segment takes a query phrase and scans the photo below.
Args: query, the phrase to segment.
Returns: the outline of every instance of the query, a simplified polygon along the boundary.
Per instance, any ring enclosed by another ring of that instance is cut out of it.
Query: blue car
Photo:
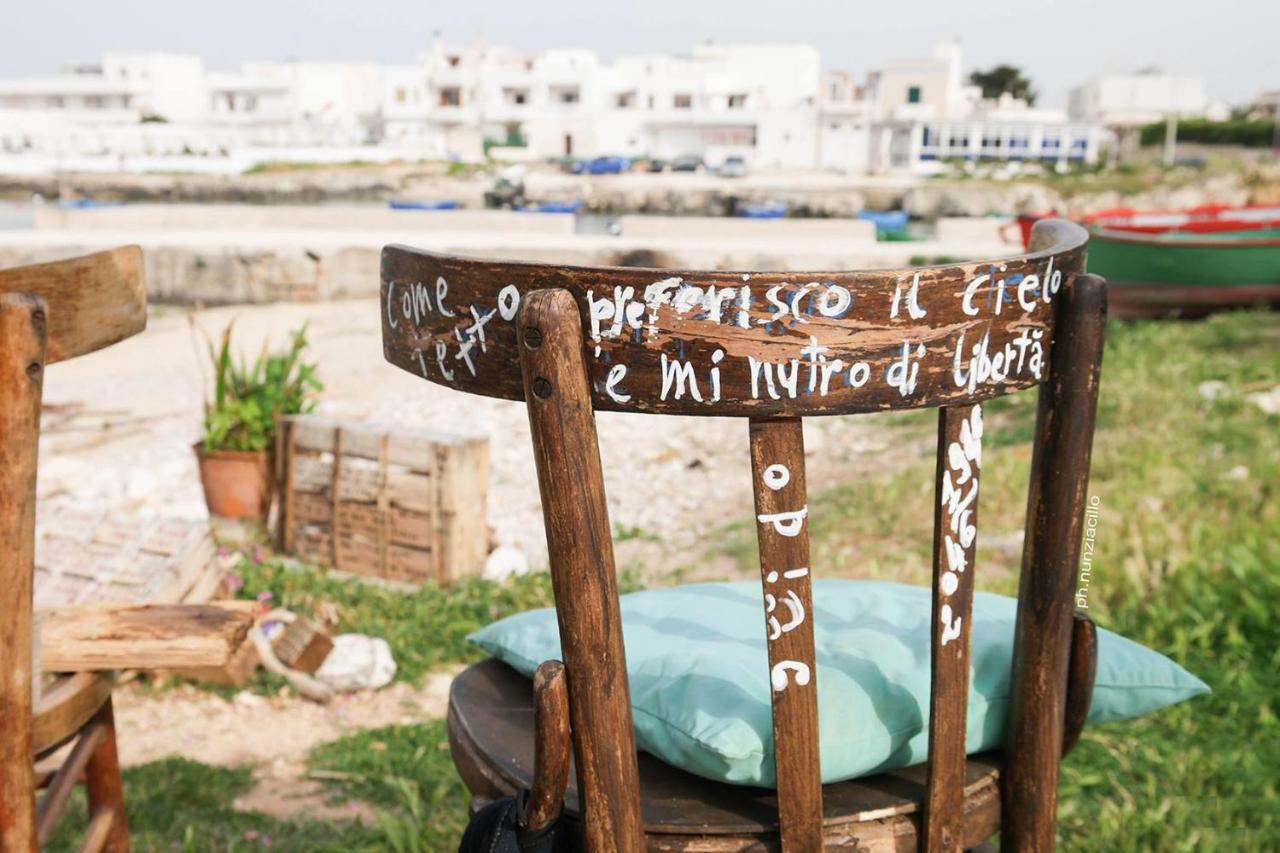
[[[590,174],[594,175],[607,174],[619,174],[630,170],[631,160],[625,157],[609,156],[602,156],[587,160],[574,162],[570,168],[572,174]]]

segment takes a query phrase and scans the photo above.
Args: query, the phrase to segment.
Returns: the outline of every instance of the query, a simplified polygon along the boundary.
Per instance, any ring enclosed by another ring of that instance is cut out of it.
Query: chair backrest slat
[[[1060,304],[1047,381],[1040,389],[1028,498],[1026,530],[1019,587],[1004,768],[1002,778],[1002,842],[1017,850],[1052,850],[1054,842],[1059,765],[1064,743],[1063,735],[1076,569],[1078,565],[1106,320],[1106,285],[1097,275],[1078,276]]]
[[[6,850],[34,850],[37,844],[32,718],[32,603],[37,449],[46,340],[45,301],[29,294],[0,293],[0,544],[0,665],[0,799],[0,836]]]
[[[979,476],[982,452],[982,411],[980,403],[968,406],[940,408],[939,417],[933,552],[929,758],[924,815],[924,849],[931,851],[955,851],[963,835],[966,744],[972,606],[978,517]]]
[[[570,295],[562,291],[540,291],[529,296],[519,315],[519,352],[543,508],[552,580],[568,687],[575,760],[588,849],[639,853],[644,847],[638,793],[639,779],[611,536],[594,415],[591,405],[578,311]],[[586,733],[608,733],[608,738],[580,735]]]
[[[800,418],[771,420],[750,419],[750,456],[765,609],[765,620],[772,703],[772,720],[777,787],[788,795],[778,801],[782,845],[789,850],[818,850],[822,848],[822,802],[817,703],[817,674],[813,626],[807,496],[802,425]]]

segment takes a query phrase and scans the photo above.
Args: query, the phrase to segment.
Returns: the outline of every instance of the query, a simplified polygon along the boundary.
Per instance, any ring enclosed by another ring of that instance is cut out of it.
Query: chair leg
[[[112,814],[111,828],[101,849],[107,853],[129,853],[129,843],[115,733],[112,701],[110,696],[95,715],[94,720],[105,726],[106,734],[86,765],[85,778],[91,819],[101,813]]]

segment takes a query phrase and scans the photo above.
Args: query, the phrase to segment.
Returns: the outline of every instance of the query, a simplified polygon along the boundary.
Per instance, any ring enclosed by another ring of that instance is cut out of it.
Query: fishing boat
[[[456,210],[461,206],[454,200],[411,200],[391,199],[388,203],[390,208],[394,210],[433,211]]]
[[[1108,279],[1110,311],[1117,316],[1204,315],[1215,309],[1263,304],[1280,306],[1280,209],[1240,208],[1197,214],[1189,211],[1177,216],[1157,213],[1091,217],[1086,270]]]
[[[789,206],[786,202],[774,201],[764,201],[760,202],[747,202],[737,205],[736,216],[755,219],[775,219],[787,217]]]
[[[1201,316],[1217,309],[1258,305],[1280,306],[1280,207],[1212,205],[1178,211],[1139,211],[1123,208],[1099,212],[1082,219],[1092,234],[1088,245],[1087,270],[1108,279],[1109,307],[1112,316]],[[1019,216],[1018,229],[1027,235],[1038,214]]]

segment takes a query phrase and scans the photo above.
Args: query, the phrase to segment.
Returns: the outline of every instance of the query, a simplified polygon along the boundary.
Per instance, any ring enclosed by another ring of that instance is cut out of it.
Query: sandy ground
[[[202,518],[206,515],[191,446],[200,433],[202,393],[208,379],[207,361],[191,323],[214,333],[234,319],[236,339],[252,353],[266,337],[279,345],[289,330],[307,321],[314,355],[326,386],[319,411],[338,416],[488,436],[492,454],[489,517],[496,541],[522,549],[536,568],[546,566],[545,547],[526,415],[522,404],[467,396],[423,381],[386,364],[381,355],[378,305],[372,300],[315,304],[287,304],[211,310],[192,315],[172,309],[155,310],[144,334],[98,353],[49,368],[46,381],[46,432],[41,446],[40,499],[52,503],[108,508],[123,517],[160,515]],[[218,765],[254,764],[260,784],[240,805],[280,815],[343,816],[362,814],[360,804],[333,809],[304,773],[303,761],[310,748],[359,728],[430,719],[444,713],[450,673],[429,677],[420,688],[399,684],[377,693],[342,697],[326,708],[289,696],[264,698],[244,693],[232,702],[185,687],[158,693],[126,686],[116,699],[122,761],[135,765],[175,754]],[[638,532],[618,544],[618,564],[657,574],[684,567],[687,577],[721,573],[725,566],[700,564],[709,536],[724,523],[748,514],[751,504],[746,422],[735,419],[659,417],[603,412],[599,425],[611,516],[616,527]],[[811,419],[806,425],[811,485],[818,488],[874,461],[885,448],[880,432],[863,420]]]

